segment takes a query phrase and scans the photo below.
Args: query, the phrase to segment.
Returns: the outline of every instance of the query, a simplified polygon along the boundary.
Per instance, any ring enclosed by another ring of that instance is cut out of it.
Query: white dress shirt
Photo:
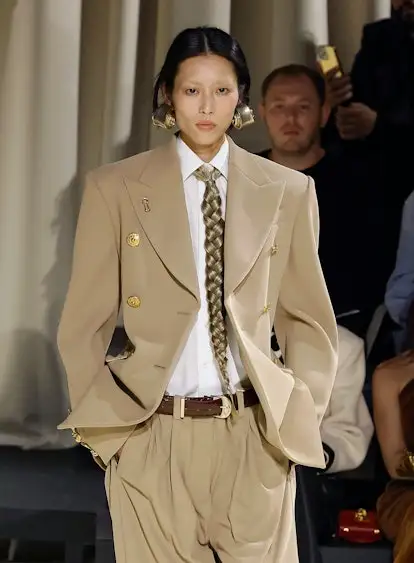
[[[172,395],[200,397],[205,396],[218,396],[223,394],[223,390],[218,366],[215,359],[210,339],[208,307],[205,285],[205,227],[201,208],[205,189],[205,184],[194,177],[194,172],[205,163],[178,137],[177,142],[177,150],[180,162],[191,237],[199,285],[201,305],[197,318],[181,356],[173,373],[167,389],[168,394]],[[227,323],[229,345],[227,350],[228,364],[228,373],[233,390],[241,388],[246,386],[245,381],[241,386],[241,379],[245,380],[244,371],[234,333],[230,323]],[[216,182],[221,197],[223,218],[225,219],[228,170],[229,145],[226,139],[219,151],[209,164],[213,166],[221,172],[221,176]]]

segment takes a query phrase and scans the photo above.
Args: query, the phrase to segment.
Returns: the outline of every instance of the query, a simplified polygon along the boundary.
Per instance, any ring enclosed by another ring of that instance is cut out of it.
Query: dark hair
[[[159,94],[161,89],[165,88],[166,93],[171,95],[180,64],[187,59],[201,55],[213,54],[223,57],[232,63],[237,77],[240,101],[244,104],[248,104],[251,80],[245,56],[237,40],[221,29],[213,27],[197,27],[183,30],[174,39],[167,53],[165,61],[154,85],[153,98],[153,112],[159,107]]]
[[[321,105],[325,104],[326,96],[326,87],[324,78],[319,72],[307,66],[299,64],[292,64],[274,69],[263,81],[261,89],[262,99],[264,99],[271,85],[276,78],[280,76],[285,77],[294,77],[305,76],[309,78],[313,84],[317,92]]]

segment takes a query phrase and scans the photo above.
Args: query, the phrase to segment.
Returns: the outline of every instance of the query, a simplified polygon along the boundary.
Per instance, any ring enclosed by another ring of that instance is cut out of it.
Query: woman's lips
[[[213,122],[209,121],[201,121],[196,123],[197,128],[208,131],[214,129],[216,126]]]

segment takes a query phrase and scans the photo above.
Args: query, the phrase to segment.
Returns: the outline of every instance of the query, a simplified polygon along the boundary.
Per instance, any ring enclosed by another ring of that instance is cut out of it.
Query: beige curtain
[[[1,40],[0,144],[0,273],[4,291],[0,319],[0,444],[11,444],[23,447],[62,447],[72,443],[71,437],[56,430],[56,425],[67,412],[66,384],[56,351],[55,336],[70,271],[72,247],[81,190],[81,178],[85,170],[122,155],[129,137],[134,93],[139,0],[86,0],[22,0],[0,3]]]
[[[67,412],[66,383],[55,345],[56,330],[70,274],[72,246],[81,191],[81,180],[86,170],[157,145],[167,137],[150,127],[151,87],[171,39],[180,30],[190,25],[211,24],[233,32],[245,49],[253,79],[252,104],[257,106],[261,80],[274,66],[306,59],[308,44],[329,41],[336,44],[348,68],[359,44],[362,25],[371,19],[388,16],[389,0],[232,0],[0,0],[0,277],[2,284],[0,326],[0,443],[29,448],[53,448],[71,446],[71,435],[57,432],[56,425]],[[250,150],[258,150],[267,144],[263,129],[259,122],[236,139]]]

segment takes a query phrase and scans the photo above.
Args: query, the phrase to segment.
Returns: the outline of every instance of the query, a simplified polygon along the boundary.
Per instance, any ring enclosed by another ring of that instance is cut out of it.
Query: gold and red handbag
[[[350,510],[343,510],[339,513],[338,532],[338,537],[346,540],[352,543],[373,543],[382,539],[381,532],[379,528],[376,513],[373,511],[368,511],[361,508],[356,511]]]

